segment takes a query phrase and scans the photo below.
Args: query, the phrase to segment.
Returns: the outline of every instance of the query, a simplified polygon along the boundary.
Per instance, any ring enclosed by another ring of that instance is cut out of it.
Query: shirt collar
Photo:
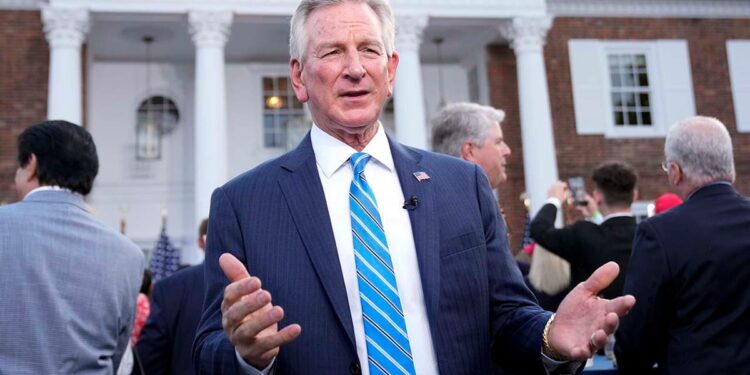
[[[316,160],[324,175],[329,178],[343,165],[346,163],[350,156],[358,151],[327,133],[322,130],[314,123],[311,129],[311,141]],[[368,154],[378,163],[390,171],[396,170],[390,150],[389,142],[381,123],[377,123],[378,128],[375,135],[362,151]]]
[[[63,191],[71,193],[73,192],[69,189],[58,186],[54,185],[56,186],[41,186],[34,189],[27,193],[23,199],[27,198],[33,194],[42,191]]]
[[[617,217],[633,217],[632,213],[630,212],[619,212],[617,213],[613,213],[606,216],[602,219],[601,223],[603,223],[608,220]]]

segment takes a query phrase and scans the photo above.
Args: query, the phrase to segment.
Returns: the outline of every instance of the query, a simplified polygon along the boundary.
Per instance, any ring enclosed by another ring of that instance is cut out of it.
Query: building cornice
[[[43,4],[47,4],[47,1],[39,0],[0,0],[0,9],[21,10],[39,10]]]
[[[743,0],[632,0],[625,1],[621,0],[547,0],[547,7],[549,12],[557,17],[627,17],[650,18],[750,18],[750,2]]]
[[[112,13],[186,13],[193,10],[204,11],[230,11],[237,15],[264,15],[287,16],[292,15],[300,0],[161,0],[157,1],[147,0],[48,0],[51,6],[65,8],[80,8],[87,9],[93,12]],[[535,17],[546,14],[546,5],[545,0],[391,0],[391,4],[396,14],[400,16],[417,14],[432,17],[477,18]]]

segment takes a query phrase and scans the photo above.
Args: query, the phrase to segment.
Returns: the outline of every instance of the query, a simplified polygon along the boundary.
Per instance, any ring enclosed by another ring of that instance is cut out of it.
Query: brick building
[[[383,124],[398,141],[427,148],[428,121],[443,102],[474,101],[504,109],[508,115],[502,129],[513,152],[509,167],[509,180],[499,193],[513,235],[512,246],[517,250],[526,212],[518,196],[529,192],[532,212],[543,203],[547,186],[556,179],[580,175],[588,178],[593,167],[603,160],[618,159],[634,164],[640,175],[640,200],[633,209],[644,215],[648,203],[668,188],[661,167],[665,129],[674,121],[693,114],[715,116],[727,125],[733,137],[739,190],[750,195],[750,6],[747,1],[646,0],[538,0],[521,2],[509,0],[391,0],[401,27],[396,41],[401,57],[394,101],[383,114]],[[64,118],[84,125],[92,132],[99,148],[102,168],[89,202],[100,217],[115,228],[123,218],[129,222],[128,235],[145,248],[158,236],[161,211],[169,210],[169,229],[188,262],[197,260],[200,254],[191,248],[196,224],[207,212],[210,191],[225,180],[292,147],[309,126],[309,118],[288,89],[287,64],[288,19],[297,1],[178,0],[161,2],[101,0],[0,0],[0,202],[14,202],[15,138],[25,127],[49,117]]]

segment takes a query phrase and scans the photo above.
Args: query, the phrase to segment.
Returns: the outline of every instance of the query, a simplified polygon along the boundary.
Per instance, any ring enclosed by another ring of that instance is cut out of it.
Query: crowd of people
[[[21,201],[0,208],[0,274],[5,320],[0,326],[0,373],[21,374],[87,373],[188,374],[573,374],[614,335],[617,364],[622,374],[644,374],[654,370],[667,374],[742,374],[750,357],[750,291],[750,235],[750,202],[732,187],[735,175],[731,138],[725,126],[716,119],[698,116],[673,124],[666,138],[664,167],[669,187],[678,194],[660,198],[657,209],[672,208],[637,225],[629,208],[636,196],[638,178],[632,167],[621,161],[603,163],[592,172],[592,194],[571,194],[571,186],[559,181],[550,186],[548,201],[531,220],[530,232],[536,246],[530,273],[545,273],[533,262],[554,256],[568,267],[560,301],[549,312],[537,304],[539,277],[524,277],[508,245],[507,230],[493,189],[502,189],[511,150],[503,139],[502,110],[471,103],[447,104],[433,120],[433,153],[405,146],[391,139],[377,118],[391,94],[400,56],[394,47],[395,20],[387,0],[302,0],[290,22],[291,84],[298,99],[307,105],[314,124],[297,148],[235,178],[213,191],[209,218],[199,226],[199,246],[205,249],[205,262],[144,287],[144,255],[130,240],[94,219],[84,204],[99,168],[96,146],[86,129],[64,121],[48,121],[29,127],[18,137],[18,168],[15,179]],[[556,215],[572,197],[586,218],[562,228],[555,225]]]

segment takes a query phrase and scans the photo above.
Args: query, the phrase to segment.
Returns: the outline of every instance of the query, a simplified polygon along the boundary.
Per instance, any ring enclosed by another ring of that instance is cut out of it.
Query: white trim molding
[[[230,10],[237,15],[265,15],[288,16],[292,14],[300,0],[162,0],[158,1],[148,0],[48,0],[50,4],[56,7],[73,8],[85,8],[98,13],[186,13],[191,10]],[[471,18],[503,18],[520,16],[527,17],[543,16],[546,12],[546,5],[545,0],[392,0],[391,4],[396,15],[410,15],[428,10],[431,17]]]
[[[0,0],[0,9],[7,10],[37,10],[41,8],[41,6],[47,3],[47,1],[39,0]]]
[[[741,0],[662,0],[658,1],[646,0],[547,0],[547,7],[550,13],[560,17],[628,17],[651,18],[750,18],[750,2]]]

